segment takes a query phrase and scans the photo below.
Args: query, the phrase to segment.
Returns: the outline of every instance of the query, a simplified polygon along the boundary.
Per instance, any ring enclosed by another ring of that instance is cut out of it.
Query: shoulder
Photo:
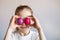
[[[31,35],[32,33],[31,38],[34,40],[38,39],[38,33],[34,31],[31,31]]]
[[[30,31],[30,32],[32,35],[33,36],[38,36],[38,33],[34,31]]]

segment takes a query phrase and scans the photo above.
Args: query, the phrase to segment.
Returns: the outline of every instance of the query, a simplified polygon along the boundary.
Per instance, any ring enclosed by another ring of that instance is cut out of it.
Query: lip
[[[19,27],[23,29],[28,28],[26,27]]]

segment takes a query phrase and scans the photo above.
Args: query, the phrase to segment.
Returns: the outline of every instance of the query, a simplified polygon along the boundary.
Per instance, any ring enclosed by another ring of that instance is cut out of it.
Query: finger
[[[31,26],[33,26],[36,22],[35,23],[35,19],[32,15],[30,22],[31,22],[30,25]]]
[[[33,16],[31,17],[32,21],[36,22],[35,21],[35,17]]]
[[[32,24],[30,25],[34,24],[34,21],[31,17],[30,23],[31,22],[30,24]]]
[[[32,20],[34,21],[34,25],[38,24],[39,22],[37,18],[35,18],[37,17],[33,15]]]
[[[21,25],[17,25],[16,23],[15,27],[21,27]]]
[[[14,24],[15,24],[16,19],[20,17],[16,15],[12,16],[12,17],[10,21],[10,25],[11,23]]]
[[[37,25],[41,27],[40,23],[39,22],[39,21],[36,16],[33,16]]]
[[[36,16],[33,15],[33,19],[38,22],[39,22],[39,21]]]
[[[14,15],[13,18],[12,22],[13,21],[14,23],[16,19],[20,17],[16,15]]]
[[[37,19],[36,16],[33,15],[33,18],[36,20]]]
[[[13,17],[13,16],[12,16],[10,20],[9,27],[12,21]]]

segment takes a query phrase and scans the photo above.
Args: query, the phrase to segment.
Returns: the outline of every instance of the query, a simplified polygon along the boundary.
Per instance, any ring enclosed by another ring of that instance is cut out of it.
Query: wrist
[[[17,29],[10,26],[8,29],[9,32],[13,32]]]
[[[37,31],[40,32],[41,30],[40,26],[39,28],[38,26]]]

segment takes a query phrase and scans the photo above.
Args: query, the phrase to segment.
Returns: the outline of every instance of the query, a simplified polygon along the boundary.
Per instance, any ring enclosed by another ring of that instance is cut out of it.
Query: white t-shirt
[[[25,36],[21,36],[20,34],[16,32],[12,32],[11,35],[6,39],[9,40],[39,40],[38,34],[35,32],[30,30],[30,33],[29,34]]]

